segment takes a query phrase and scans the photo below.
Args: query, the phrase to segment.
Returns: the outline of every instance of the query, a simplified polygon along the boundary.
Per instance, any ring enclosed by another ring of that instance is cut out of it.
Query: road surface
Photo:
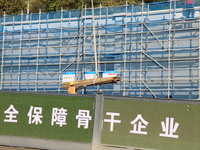
[[[40,150],[38,149],[28,148],[16,147],[2,146],[0,146],[0,150]]]

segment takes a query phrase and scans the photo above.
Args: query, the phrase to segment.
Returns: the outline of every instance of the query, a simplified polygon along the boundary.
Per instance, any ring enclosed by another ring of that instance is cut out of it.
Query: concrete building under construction
[[[112,95],[161,98],[193,99],[200,100],[200,2],[196,1],[194,9],[186,9],[183,1],[167,1],[163,2],[133,5],[125,4],[124,6],[112,7],[100,7],[93,10],[87,8],[79,10],[64,10],[52,12],[32,14],[6,15],[6,12],[0,19],[0,59],[1,70],[0,75],[1,81],[0,86],[0,90],[32,91],[65,92],[67,91],[61,88],[64,73],[74,73],[77,81],[85,78],[84,74],[87,72],[95,72],[101,77],[104,72],[114,71],[122,80],[116,84],[108,84],[97,86],[91,86],[79,91],[82,94],[94,94],[100,88],[103,90],[105,95]],[[189,13],[194,14],[194,16],[185,16]]]

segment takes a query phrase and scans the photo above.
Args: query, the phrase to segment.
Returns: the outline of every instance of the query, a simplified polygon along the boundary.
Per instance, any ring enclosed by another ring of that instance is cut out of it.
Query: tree
[[[64,0],[56,0],[57,2],[56,8],[57,10],[61,10],[62,6],[63,8],[64,9],[79,9],[81,6],[81,1],[83,0],[66,0],[68,1]]]
[[[82,0],[30,0],[30,11],[31,13],[35,13],[39,12],[39,10],[40,8],[42,12],[56,11],[60,11],[63,6],[63,9],[77,9],[81,8],[82,2]]]
[[[66,10],[69,9],[81,9],[85,7],[86,4],[87,8],[91,8],[91,0],[5,0],[0,0],[0,15],[4,15],[3,14],[5,10],[6,14],[20,14],[23,9],[25,14],[26,12],[27,6],[27,2],[29,1],[30,5],[30,10],[29,8],[30,13],[38,13],[41,8],[42,13],[43,12],[56,11],[60,11],[62,7]],[[116,6],[125,5],[127,1],[129,5],[130,4],[140,3],[143,1],[141,0],[93,0],[94,4],[94,7],[98,7],[100,6],[100,2],[104,7],[107,6]],[[153,2],[158,1],[163,1],[161,0],[144,0],[145,3]]]
[[[5,14],[3,13],[6,12],[6,14],[20,14],[22,11],[23,9],[25,12],[26,8],[26,1],[24,0],[16,0],[18,1],[14,0],[0,0],[0,15],[1,15]]]
[[[127,1],[128,4],[135,4],[140,3],[143,1],[141,0],[102,0],[102,4],[104,7],[107,6],[116,6],[125,5]]]
[[[50,0],[30,0],[30,13],[38,13],[41,8],[42,13],[43,12],[46,12],[48,7],[48,4]]]

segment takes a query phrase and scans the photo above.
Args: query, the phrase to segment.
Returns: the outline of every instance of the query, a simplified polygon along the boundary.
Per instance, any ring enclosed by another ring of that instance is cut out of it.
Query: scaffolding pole
[[[98,78],[99,76],[98,63],[97,65],[98,62],[97,57],[96,42],[96,34],[95,23],[94,14],[95,16],[94,11],[94,7],[93,0],[91,0],[92,10],[92,19],[93,33],[93,48],[94,52],[95,66],[95,71]]]
[[[23,25],[22,27],[23,15],[23,10],[21,13],[21,22],[20,27],[21,25],[20,34],[20,38],[19,53],[19,57],[18,62],[19,60],[18,65],[18,86],[17,91],[20,91],[20,87],[21,83],[20,85],[21,79],[21,63],[22,49],[22,33]],[[13,21],[14,23],[14,20]]]
[[[62,41],[63,37],[63,7],[61,7],[61,13],[60,28],[60,42],[59,55],[60,55],[59,58],[59,73],[60,71],[59,76],[59,83],[58,85],[60,88],[62,81],[62,59],[61,55],[62,55],[61,49],[63,45],[62,46],[63,39]],[[59,94],[61,91],[61,90],[59,87],[58,92]]]
[[[1,61],[1,81],[0,86],[1,86],[0,90],[4,90],[3,89],[4,80],[3,82],[4,77],[4,62],[5,48],[5,28],[6,16],[6,12],[4,12],[3,19],[4,24],[3,27],[3,32],[2,45],[1,58],[2,56]]]
[[[171,81],[171,36],[172,22],[173,21],[169,20],[169,26],[168,41],[168,70],[167,68],[168,76],[168,81],[167,85],[168,83],[167,88],[167,97],[169,100],[171,93],[171,88],[170,90],[171,85],[170,87]]]
[[[38,79],[39,65],[39,57],[40,43],[40,33],[41,27],[40,23],[41,17],[41,8],[39,11],[39,22],[38,27],[39,25],[38,30],[38,38],[37,45],[36,58],[37,56],[36,65],[36,74],[35,87],[35,91],[37,91],[38,87]]]
[[[126,45],[127,37],[127,13],[128,9],[127,11],[128,7],[127,9],[128,5],[128,3],[126,0],[126,9],[125,24],[125,33],[124,37],[125,35],[124,39],[124,43],[125,41],[124,46],[124,53],[123,62],[124,60],[123,65],[123,96],[127,95],[125,94],[126,92],[126,82],[125,84],[126,76],[126,71],[125,73],[126,67],[126,63],[127,59],[126,61],[127,57],[126,59],[127,55],[126,57],[127,51],[127,43]]]
[[[199,25],[198,23],[199,29],[199,34],[198,41],[199,55],[199,65],[198,67],[199,71],[198,69],[199,78],[198,83],[199,81],[198,85],[199,83],[198,92],[198,100],[200,100],[200,18],[199,16],[198,21]]]
[[[141,40],[140,43],[141,41],[140,52],[140,72],[139,70],[140,76],[140,89],[139,92],[140,90],[139,96],[142,97],[142,85],[143,81],[142,77],[144,76],[142,76],[143,72],[142,74],[143,60],[143,50],[144,52],[143,47],[143,39],[144,25],[144,1],[142,0],[142,15],[141,19],[142,17],[141,31],[140,30],[141,34],[140,32],[141,38],[140,36]]]

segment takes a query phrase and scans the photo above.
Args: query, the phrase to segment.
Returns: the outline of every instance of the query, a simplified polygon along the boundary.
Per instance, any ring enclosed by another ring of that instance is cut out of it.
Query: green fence
[[[93,107],[94,97],[85,97],[65,96],[43,95],[26,94],[12,93],[4,93],[0,92],[0,135],[6,135],[27,137],[40,138],[45,139],[66,140],[71,141],[84,142],[89,143],[92,139],[93,122],[94,112]]]
[[[147,148],[165,150],[190,150],[188,149],[196,150],[200,150],[200,129],[199,131],[200,123],[200,105],[195,103],[187,103],[172,101],[153,101],[123,100],[117,100],[105,99],[104,108],[104,123],[102,133],[102,143],[112,145],[128,146],[132,147]]]
[[[96,150],[113,150],[111,146],[126,147],[131,147],[143,149],[176,150],[200,150],[200,116],[200,101],[185,101],[161,100],[138,98],[111,97],[103,96],[102,93],[98,93],[95,101],[95,97],[73,96],[51,95],[10,93],[0,92],[0,137],[3,136],[19,137],[35,139],[41,139],[54,141],[56,140],[65,142],[69,141],[83,143],[90,145],[83,150]],[[77,149],[76,143],[74,147],[68,150],[73,150]],[[34,146],[41,148],[42,146],[37,146],[37,142]],[[21,142],[19,146],[23,146],[23,142]],[[53,148],[50,145],[49,147],[45,149]],[[66,149],[66,147],[59,149]],[[30,144],[26,146],[32,146]]]

